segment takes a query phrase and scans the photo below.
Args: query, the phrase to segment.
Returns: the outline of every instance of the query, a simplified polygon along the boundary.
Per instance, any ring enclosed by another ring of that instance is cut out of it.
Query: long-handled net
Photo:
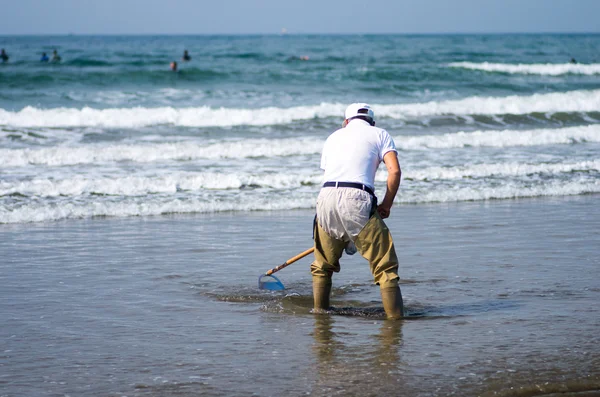
[[[284,268],[297,261],[314,252],[314,247],[313,247],[305,251],[288,260],[282,264],[274,268],[269,270],[264,274],[259,276],[258,281],[258,285],[259,289],[272,290],[274,291],[279,290],[284,290],[285,287],[281,281],[276,277],[272,274]]]

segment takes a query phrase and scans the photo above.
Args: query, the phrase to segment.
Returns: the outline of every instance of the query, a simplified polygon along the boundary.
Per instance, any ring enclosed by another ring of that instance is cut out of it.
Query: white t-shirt
[[[397,152],[394,141],[386,130],[372,126],[366,121],[359,119],[352,119],[345,128],[341,128],[330,135],[325,142],[321,159],[321,167],[324,171],[324,182],[331,181],[336,182],[354,182],[366,185],[374,190],[374,181],[377,169],[386,153],[393,151]]]

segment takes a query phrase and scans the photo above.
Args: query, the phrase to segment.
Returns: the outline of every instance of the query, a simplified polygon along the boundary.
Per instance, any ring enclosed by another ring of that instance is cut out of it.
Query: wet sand
[[[0,226],[0,396],[248,396],[370,396],[393,395],[418,396],[532,396],[545,395],[600,396],[600,217],[597,194],[569,197],[397,206],[389,220],[401,263],[402,288],[408,317],[400,322],[383,320],[378,288],[373,286],[366,262],[357,255],[342,258],[342,272],[335,275],[331,315],[311,315],[310,256],[276,274],[288,288],[281,293],[258,290],[257,276],[311,246],[311,211],[266,212],[127,218],[109,218]]]

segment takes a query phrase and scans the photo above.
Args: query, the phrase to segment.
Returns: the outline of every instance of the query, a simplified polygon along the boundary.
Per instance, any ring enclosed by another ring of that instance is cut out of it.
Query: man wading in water
[[[344,250],[350,255],[357,250],[368,261],[375,281],[380,287],[384,309],[388,318],[397,319],[403,317],[403,303],[398,281],[398,260],[390,232],[383,220],[388,217],[400,183],[401,173],[394,141],[386,130],[375,127],[374,113],[368,104],[354,103],[347,107],[342,128],[330,135],[326,141],[322,152],[321,167],[324,171],[324,183],[317,200],[317,213],[314,227],[315,259],[311,266],[315,313],[329,310],[333,272],[340,272],[339,260]],[[382,160],[386,165],[388,173],[386,193],[382,203],[377,207],[377,199],[374,195],[374,180],[377,169]]]

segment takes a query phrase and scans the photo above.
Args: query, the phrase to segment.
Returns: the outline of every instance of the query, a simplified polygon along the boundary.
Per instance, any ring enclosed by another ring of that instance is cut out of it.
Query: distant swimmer
[[[184,50],[183,56],[182,57],[182,61],[186,62],[191,60],[191,56],[189,55],[188,50]]]
[[[576,58],[571,58],[570,63],[575,64],[578,62],[574,59]]]
[[[1,49],[0,58],[1,58],[3,63],[8,62],[9,58],[8,54],[5,51],[5,49]]]
[[[311,58],[308,57],[310,56],[304,55],[300,56],[292,56],[288,58],[288,61],[294,61],[298,60],[303,61],[307,61]]]
[[[58,55],[57,50],[54,50],[53,53],[51,60],[51,62],[59,62],[61,61],[61,57]]]
[[[40,59],[40,62],[49,62],[49,58],[45,52],[43,53],[42,54],[42,55]]]
[[[177,72],[177,62],[173,61],[172,63],[171,61],[170,67],[171,71]]]

